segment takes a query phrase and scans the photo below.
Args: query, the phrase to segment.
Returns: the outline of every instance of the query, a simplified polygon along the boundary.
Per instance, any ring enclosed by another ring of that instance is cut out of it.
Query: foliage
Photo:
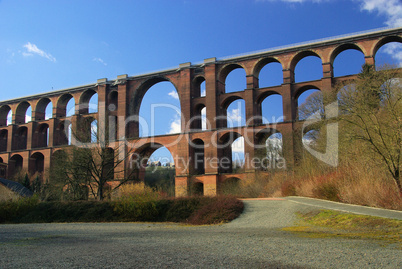
[[[174,184],[175,180],[175,168],[171,167],[155,166],[151,167],[151,166],[146,168],[145,181],[145,183],[149,186],[158,190],[164,193],[168,196],[173,197],[174,195],[175,188]]]

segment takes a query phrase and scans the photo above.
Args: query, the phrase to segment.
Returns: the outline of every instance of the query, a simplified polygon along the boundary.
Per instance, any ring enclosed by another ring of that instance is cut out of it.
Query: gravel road
[[[384,245],[368,240],[360,240],[325,238],[321,239],[303,238],[280,230],[281,227],[291,226],[295,220],[295,212],[317,210],[317,207],[293,202],[289,200],[270,200],[254,201],[245,201],[245,213],[230,224],[198,227],[172,224],[136,223],[89,223],[0,225],[0,268],[86,268],[91,267],[114,268],[402,268],[402,250],[395,245]]]

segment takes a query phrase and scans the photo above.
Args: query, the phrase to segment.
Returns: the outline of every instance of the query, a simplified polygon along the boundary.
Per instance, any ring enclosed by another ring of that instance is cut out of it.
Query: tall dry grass
[[[278,171],[266,172],[256,172],[256,174],[238,183],[233,190],[229,193],[243,198],[250,197],[270,197],[293,196],[303,196],[368,206],[398,210],[402,210],[402,198],[395,183],[389,173],[378,163],[370,156],[357,149],[354,155],[344,156],[337,168],[332,168],[320,163],[311,156],[305,154],[302,161],[293,172]],[[227,194],[227,190],[222,190]]]

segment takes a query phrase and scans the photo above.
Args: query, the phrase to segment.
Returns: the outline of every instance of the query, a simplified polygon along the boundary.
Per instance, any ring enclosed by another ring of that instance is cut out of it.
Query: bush
[[[27,198],[23,198],[13,201],[0,202],[0,223],[11,222],[12,222],[22,216],[29,213],[31,211],[38,205],[39,201],[38,197],[36,196],[32,196],[34,197]]]
[[[100,222],[123,221],[159,221],[178,222],[196,224],[212,224],[226,222],[236,218],[242,211],[243,203],[235,198],[223,197],[196,197],[173,199],[174,198],[162,199],[140,199],[136,197],[127,196],[118,200],[109,202],[105,201],[82,201],[60,202],[39,202],[38,198],[23,199],[13,202],[12,201],[0,203],[0,223],[45,223],[56,222]]]

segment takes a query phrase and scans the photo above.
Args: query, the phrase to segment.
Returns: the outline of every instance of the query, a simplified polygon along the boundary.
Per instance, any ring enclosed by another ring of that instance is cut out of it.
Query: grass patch
[[[356,239],[362,239],[379,240],[383,242],[399,244],[399,247],[402,248],[402,221],[371,216],[350,214],[329,210],[322,210],[308,213],[298,213],[299,220],[296,226],[284,228],[282,230],[293,232],[301,236],[313,238],[336,237]]]
[[[218,197],[208,197],[168,198],[161,199],[149,196],[125,196],[117,201],[85,201],[63,202],[41,202],[36,198],[23,199],[16,201],[0,202],[0,223],[30,223],[73,222],[176,222],[197,225],[226,223],[234,219],[242,213],[244,205],[241,201],[235,198],[222,196]]]

